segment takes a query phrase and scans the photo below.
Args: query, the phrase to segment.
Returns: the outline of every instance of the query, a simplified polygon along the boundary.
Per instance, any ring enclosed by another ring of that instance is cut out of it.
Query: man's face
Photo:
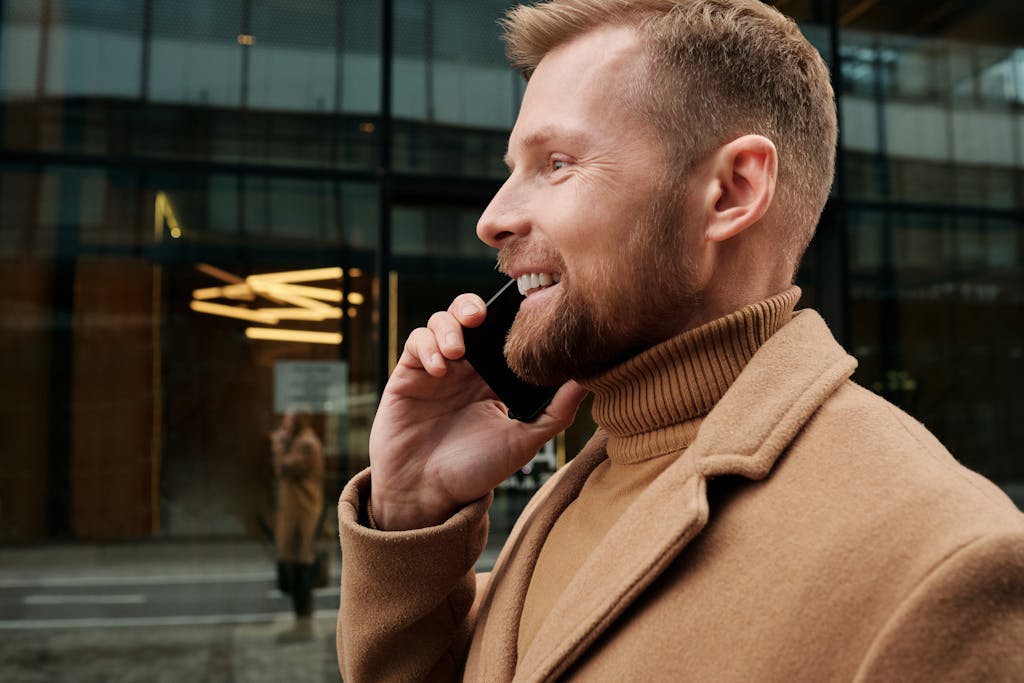
[[[483,241],[500,249],[499,268],[529,290],[504,348],[511,367],[524,378],[546,384],[591,377],[679,331],[679,320],[693,307],[695,296],[682,218],[684,201],[680,188],[666,187],[663,156],[652,129],[624,105],[624,94],[637,76],[642,49],[632,29],[617,27],[593,31],[547,54],[531,77],[515,127],[511,133],[507,160],[511,175],[481,217],[476,231]]]

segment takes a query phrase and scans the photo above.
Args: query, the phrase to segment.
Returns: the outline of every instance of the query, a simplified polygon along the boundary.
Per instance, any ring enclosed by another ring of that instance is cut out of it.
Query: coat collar
[[[708,478],[733,474],[759,480],[765,477],[798,431],[824,401],[853,373],[856,363],[831,336],[823,320],[814,311],[801,311],[763,345],[704,421],[690,447],[628,508],[580,569],[554,606],[519,663],[515,662],[516,641],[522,605],[536,558],[553,523],[578,493],[590,472],[603,460],[605,436],[601,432],[524,514],[495,568],[489,594],[484,596],[480,624],[468,662],[478,680],[548,681],[565,672],[675,558],[706,525],[709,515],[706,487]]]

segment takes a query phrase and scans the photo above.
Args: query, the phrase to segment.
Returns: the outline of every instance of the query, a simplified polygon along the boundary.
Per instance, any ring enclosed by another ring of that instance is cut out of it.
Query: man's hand
[[[447,311],[433,314],[426,327],[413,330],[385,390],[370,434],[370,457],[372,474],[371,503],[374,522],[383,530],[413,529],[440,524],[467,503],[479,499],[528,462],[546,441],[571,424],[586,391],[572,381],[563,386],[543,414],[529,424],[508,418],[503,405],[463,357],[465,349],[461,327],[478,327],[486,317],[486,304],[476,295],[464,294],[457,297]]]

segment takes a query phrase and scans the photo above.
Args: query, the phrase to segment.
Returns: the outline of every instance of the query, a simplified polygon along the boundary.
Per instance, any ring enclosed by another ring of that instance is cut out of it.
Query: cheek
[[[631,243],[636,237],[637,221],[643,214],[646,205],[634,197],[623,198],[614,191],[605,188],[603,193],[597,195],[577,189],[567,189],[548,205],[549,229],[546,237],[564,259],[567,271],[580,280],[594,281],[608,276],[631,250]]]

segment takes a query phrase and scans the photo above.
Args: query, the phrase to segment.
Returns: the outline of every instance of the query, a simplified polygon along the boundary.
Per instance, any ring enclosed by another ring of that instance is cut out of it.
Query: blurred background
[[[0,678],[13,680],[338,680],[332,630],[337,606],[334,504],[343,482],[367,465],[367,438],[377,399],[405,335],[461,291],[490,292],[499,286],[493,251],[476,241],[474,222],[506,175],[501,159],[525,83],[505,65],[496,21],[512,2],[481,0],[0,0],[0,631]],[[788,0],[772,3],[797,20],[831,67],[842,121],[837,183],[799,275],[804,307],[816,307],[860,364],[855,379],[918,417],[967,465],[991,478],[1024,505],[1024,398],[1024,44],[1024,5],[1017,0]],[[275,640],[290,618],[288,602],[272,588],[274,483],[267,434],[294,402],[312,406],[326,454],[324,548],[330,550],[330,582],[317,593],[318,639],[284,646]],[[486,567],[530,494],[587,439],[593,424],[584,417],[497,492]]]

